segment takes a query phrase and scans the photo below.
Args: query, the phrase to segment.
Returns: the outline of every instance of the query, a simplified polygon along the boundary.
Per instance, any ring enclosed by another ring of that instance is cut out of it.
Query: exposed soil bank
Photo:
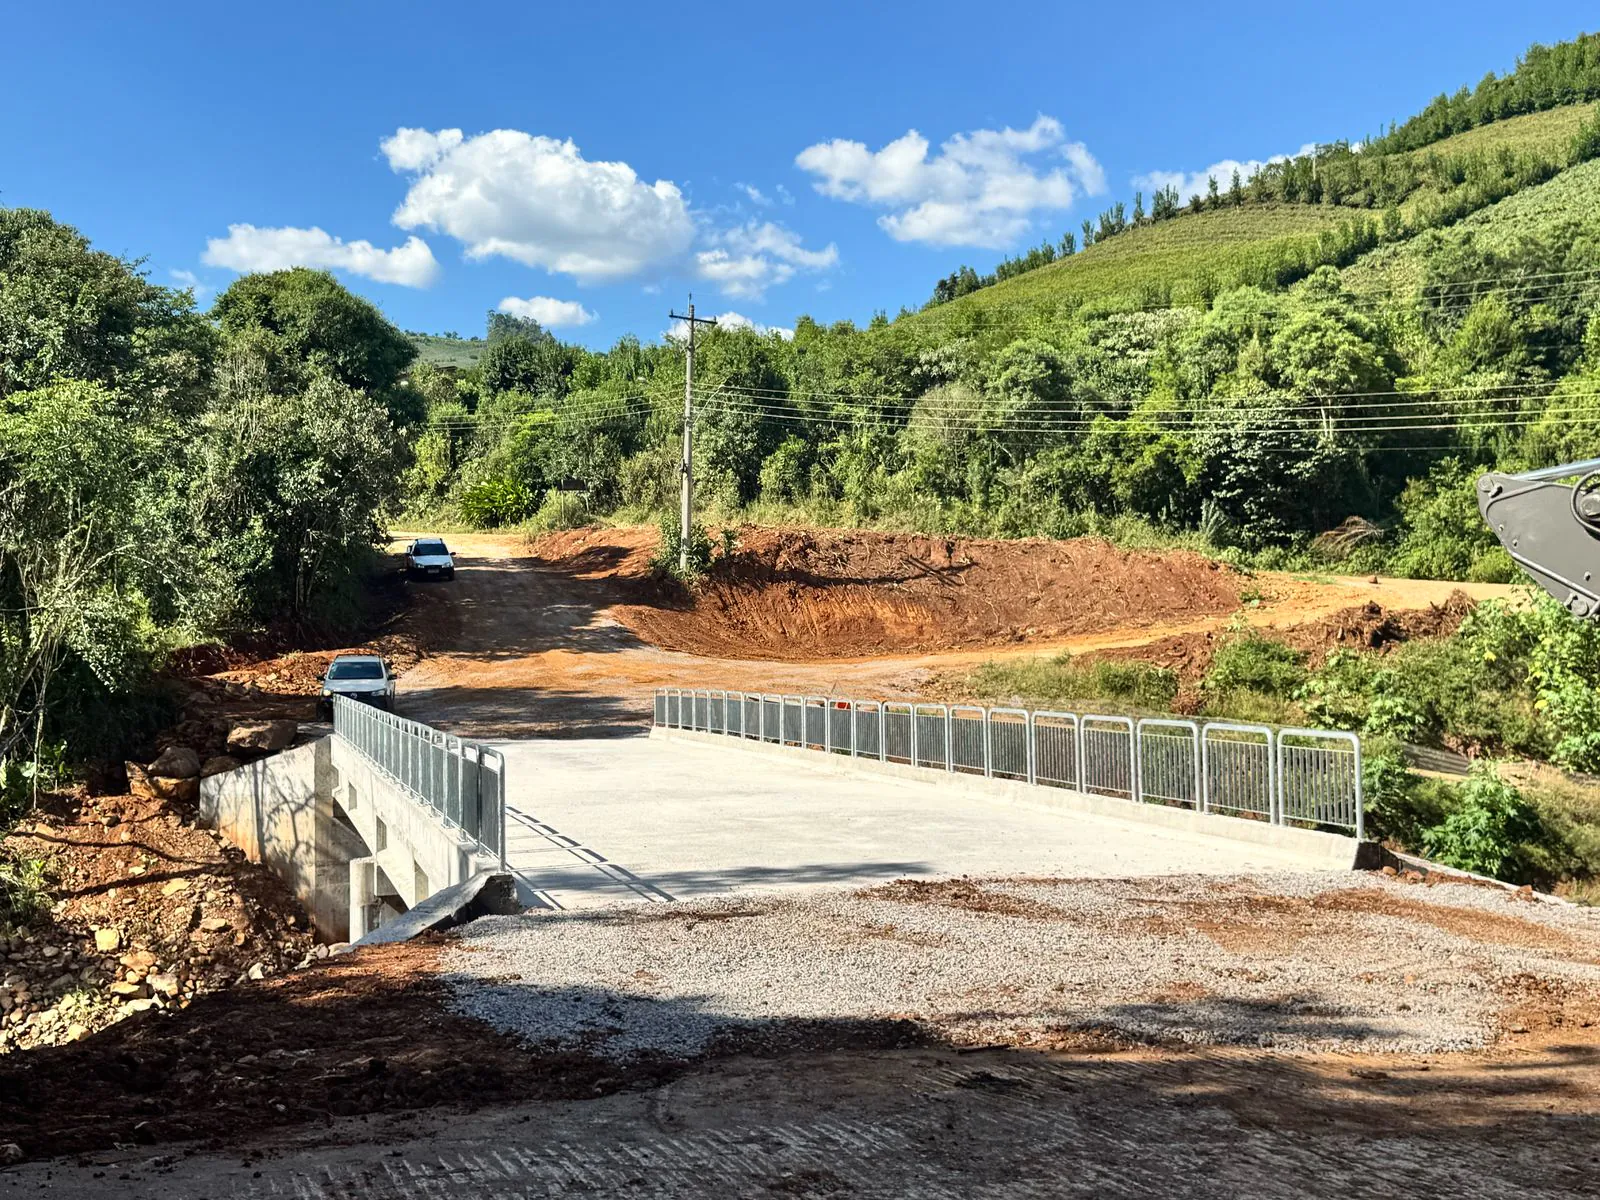
[[[708,656],[788,661],[948,650],[1143,626],[1231,611],[1239,605],[1241,576],[1225,566],[1183,551],[1159,554],[1121,550],[1099,539],[996,541],[860,531],[822,531],[744,527],[734,555],[718,559],[692,594],[651,579],[647,568],[655,537],[653,530],[582,531],[548,535],[532,545],[540,564],[604,573],[632,585],[614,615],[646,641],[667,649]],[[596,553],[599,538],[611,553]]]

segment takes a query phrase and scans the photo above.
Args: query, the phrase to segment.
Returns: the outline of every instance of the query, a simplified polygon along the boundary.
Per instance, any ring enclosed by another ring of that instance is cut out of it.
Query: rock
[[[87,1035],[87,1031],[86,1027],[80,1024],[71,1024],[64,1037],[64,1042],[69,1043],[80,1041]]]
[[[148,800],[159,799],[153,788],[150,777],[143,765],[132,762],[124,762],[125,770],[128,780],[129,794],[139,799]]]
[[[152,998],[142,998],[129,1001],[121,1006],[120,1012],[131,1015],[146,1012],[159,1006],[159,1001]]]
[[[25,1156],[21,1147],[15,1143],[2,1143],[0,1147],[0,1164],[11,1165],[22,1161]]]
[[[287,748],[293,743],[298,733],[298,723],[292,720],[276,720],[238,722],[230,728],[227,738],[227,749],[231,754],[256,755],[271,753]]]
[[[224,918],[212,917],[200,921],[198,928],[201,932],[211,933],[220,932],[231,928],[231,922]]]
[[[207,759],[201,768],[201,777],[205,778],[237,769],[242,765],[238,759],[227,755],[218,755]]]
[[[98,953],[112,953],[121,947],[121,933],[115,928],[99,928],[94,931],[95,946]]]
[[[109,989],[112,995],[120,999],[127,1000],[141,999],[146,997],[145,984],[127,981],[122,981],[111,985]]]
[[[199,777],[174,778],[150,776],[149,783],[156,797],[164,801],[190,805],[197,803],[199,798]]]
[[[161,887],[161,896],[169,897],[186,891],[190,885],[187,879],[178,878],[169,881]]]
[[[254,981],[259,981],[265,978],[265,965],[259,962],[250,967],[247,973],[249,980]]]
[[[144,982],[156,996],[169,999],[177,996],[180,989],[179,981],[175,973],[150,974]]]
[[[201,764],[198,754],[190,747],[174,745],[167,748],[147,769],[149,776],[181,780],[196,778],[201,774]]]

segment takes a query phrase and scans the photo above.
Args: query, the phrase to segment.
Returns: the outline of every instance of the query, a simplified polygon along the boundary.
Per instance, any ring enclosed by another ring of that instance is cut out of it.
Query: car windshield
[[[330,680],[377,680],[383,678],[381,663],[373,661],[344,661],[332,663],[327,676]]]
[[[413,553],[417,556],[441,556],[449,554],[443,541],[435,540],[433,541],[419,541],[415,543]]]

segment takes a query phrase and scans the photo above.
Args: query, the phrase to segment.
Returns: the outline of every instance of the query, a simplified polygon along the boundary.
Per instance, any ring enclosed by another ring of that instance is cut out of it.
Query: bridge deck
[[[1173,832],[1129,822],[962,794],[934,783],[840,776],[805,763],[748,754],[735,748],[635,738],[502,742],[509,782],[508,858],[524,889],[553,908],[581,908],[627,900],[658,902],[744,890],[872,883],[906,876],[1013,875],[1099,877],[1326,868],[1326,862],[1291,850]]]

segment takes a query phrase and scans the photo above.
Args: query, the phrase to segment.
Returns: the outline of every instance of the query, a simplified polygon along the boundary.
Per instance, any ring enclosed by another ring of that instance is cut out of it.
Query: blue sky
[[[7,79],[0,101],[0,204],[47,208],[107,250],[142,259],[155,282],[196,281],[203,302],[243,269],[325,264],[404,328],[481,334],[484,311],[499,306],[550,318],[561,336],[602,347],[626,332],[655,338],[692,289],[699,309],[782,329],[803,312],[825,321],[921,304],[937,278],[965,261],[985,270],[1007,252],[1057,236],[1144,183],[1296,151],[1309,141],[1364,137],[1490,69],[1504,71],[1530,42],[1570,39],[1594,19],[1592,5],[1451,3],[1031,5],[989,0],[981,4],[607,5],[340,3],[79,5],[70,24],[49,6],[6,4]]]

